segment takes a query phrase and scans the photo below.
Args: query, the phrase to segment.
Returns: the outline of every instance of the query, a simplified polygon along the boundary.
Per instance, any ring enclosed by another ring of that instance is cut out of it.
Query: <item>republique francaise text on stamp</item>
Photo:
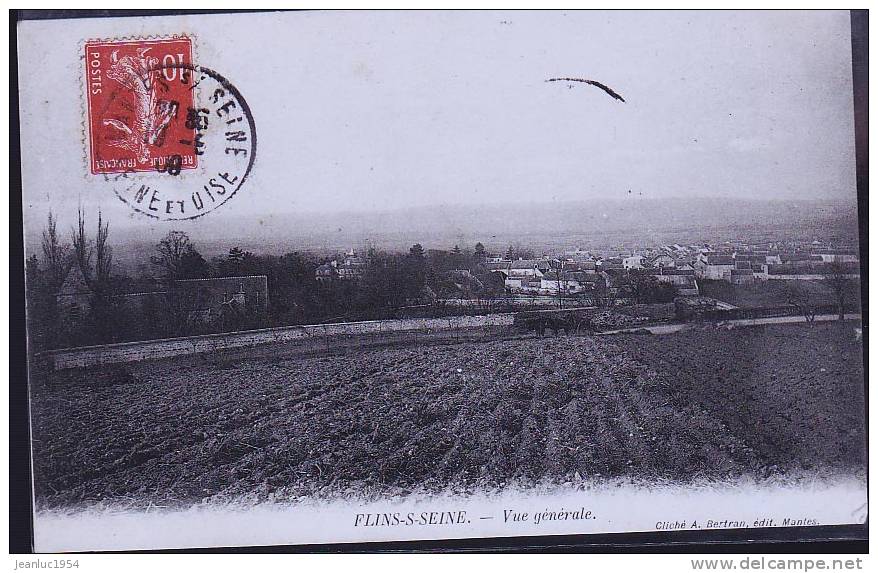
[[[248,105],[236,88],[224,77],[210,69],[192,63],[192,39],[185,37],[176,38],[88,42],[85,46],[88,128],[88,155],[90,172],[114,183],[113,189],[120,199],[139,212],[152,217],[169,220],[191,219],[207,213],[225,203],[236,193],[248,176],[255,160],[256,140],[255,125]]]

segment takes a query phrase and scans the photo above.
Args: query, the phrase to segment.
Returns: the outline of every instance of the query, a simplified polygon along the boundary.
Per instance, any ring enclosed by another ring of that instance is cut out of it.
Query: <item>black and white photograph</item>
[[[760,535],[867,523],[867,457],[863,214],[858,207],[857,125],[850,11],[343,11],[307,11],[22,18],[16,29],[27,344],[28,391],[35,552],[110,551],[647,533],[690,534],[708,542],[733,529]]]

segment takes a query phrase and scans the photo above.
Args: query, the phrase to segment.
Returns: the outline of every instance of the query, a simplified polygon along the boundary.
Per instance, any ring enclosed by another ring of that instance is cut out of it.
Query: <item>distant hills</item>
[[[646,199],[632,197],[626,200],[607,200],[587,202],[519,203],[420,207],[374,212],[358,212],[327,214],[270,214],[260,217],[244,217],[213,222],[204,217],[202,227],[190,235],[212,243],[217,238],[237,239],[251,245],[282,246],[286,249],[336,249],[362,245],[365,240],[384,248],[402,248],[418,241],[428,248],[450,248],[456,243],[471,245],[478,241],[494,247],[517,243],[525,245],[562,244],[576,245],[578,240],[596,244],[604,241],[634,243],[652,242],[660,235],[692,236],[687,241],[696,241],[700,236],[713,237],[718,231],[739,230],[789,231],[848,230],[855,234],[857,219],[855,204],[813,201],[765,201],[726,199]]]
[[[117,233],[111,235],[118,262],[126,266],[148,258],[148,253],[163,234],[172,228],[185,230],[205,257],[222,254],[235,245],[254,252],[280,254],[292,251],[331,252],[370,245],[389,250],[402,250],[417,242],[428,248],[449,249],[456,244],[467,249],[480,240],[490,250],[501,251],[512,243],[546,253],[575,247],[592,248],[680,243],[713,242],[742,238],[756,239],[809,238],[854,240],[857,235],[856,203],[805,200],[797,201],[771,201],[701,198],[647,199],[633,196],[622,200],[436,206],[386,210],[381,212],[304,213],[300,214],[267,213],[263,216],[245,216],[203,217],[193,224],[161,225],[137,234],[117,227]]]

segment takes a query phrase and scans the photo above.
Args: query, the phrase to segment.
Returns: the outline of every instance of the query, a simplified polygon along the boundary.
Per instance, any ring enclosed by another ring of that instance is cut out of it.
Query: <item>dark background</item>
[[[194,549],[180,552],[196,553],[239,552],[251,553],[282,552],[338,552],[459,551],[626,553],[868,553],[868,522],[864,525],[710,531],[499,538],[411,542],[341,544],[267,547]],[[18,20],[132,16],[214,12],[210,10],[165,11],[132,10],[12,10],[10,14],[10,299],[10,371],[9,376],[10,492],[9,553],[32,553],[33,537],[27,378],[21,172],[18,108],[17,27]],[[851,12],[855,129],[863,321],[865,374],[868,381],[868,19],[868,10],[855,10]],[[868,411],[866,424],[868,440]]]

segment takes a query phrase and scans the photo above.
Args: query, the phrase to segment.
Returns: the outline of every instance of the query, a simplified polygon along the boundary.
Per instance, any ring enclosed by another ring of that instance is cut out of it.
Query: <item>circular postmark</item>
[[[141,141],[148,137],[152,153],[147,162],[137,161],[137,168],[128,167],[117,173],[104,175],[105,181],[112,182],[114,193],[134,210],[147,216],[164,220],[183,220],[201,217],[224,205],[236,195],[250,174],[256,158],[257,139],[255,123],[249,106],[237,88],[222,75],[204,66],[175,62],[162,62],[139,71],[139,81],[133,83],[134,97],[129,105],[135,126],[139,120],[144,124]],[[148,93],[146,98],[140,97],[138,91]],[[175,83],[169,88],[169,80]]]

